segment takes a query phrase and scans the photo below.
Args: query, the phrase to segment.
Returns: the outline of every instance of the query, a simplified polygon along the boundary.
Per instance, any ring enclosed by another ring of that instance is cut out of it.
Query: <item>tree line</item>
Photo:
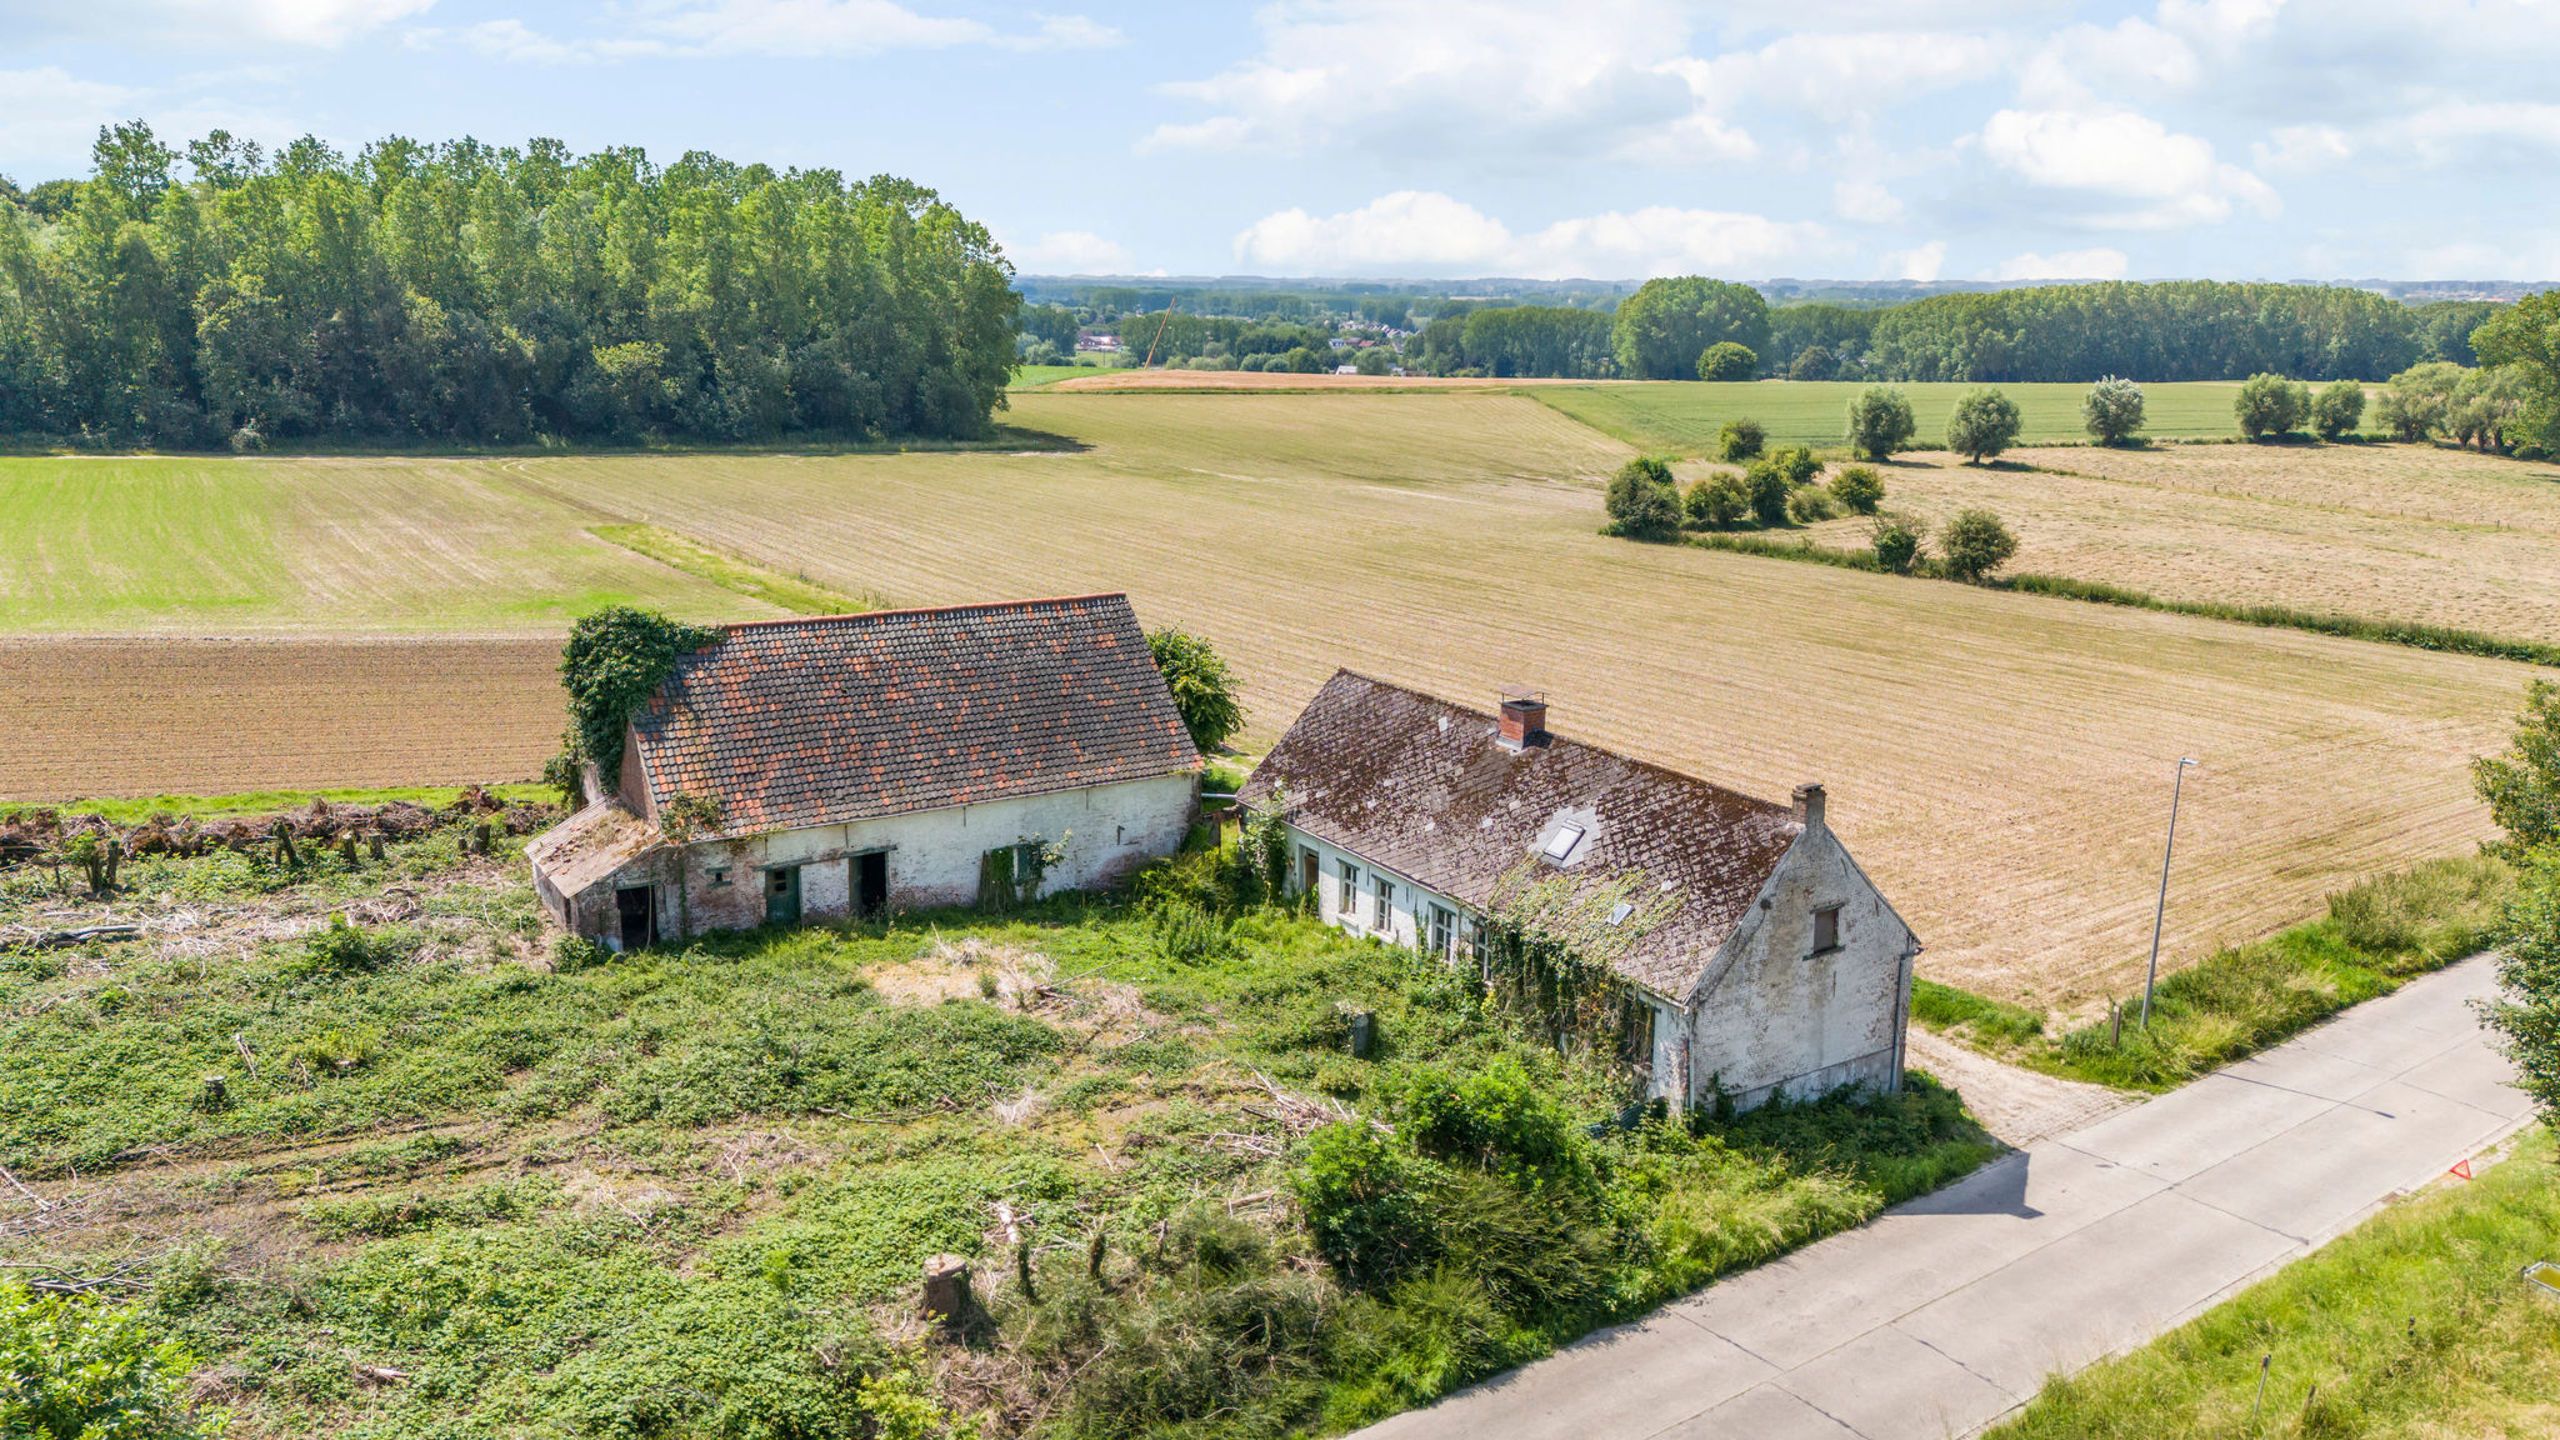
[[[1708,349],[1729,345],[1712,378],[2087,383],[2111,374],[2157,381],[2224,380],[2271,372],[2309,380],[2377,379],[2426,362],[2475,363],[2470,333],[2508,307],[2494,302],[2444,301],[2413,305],[2353,287],[2216,281],[2106,282],[1937,295],[1897,305],[1865,307],[1824,301],[1771,307],[1754,287],[1697,276],[1650,280],[1610,311],[1522,304],[1433,318],[1406,350],[1406,364],[1429,374],[1667,379],[1698,379]]]
[[[116,445],[255,448],[271,441],[310,438],[507,444],[539,439],[728,441],[798,435],[974,438],[988,434],[1014,359],[1015,296],[1009,268],[988,233],[923,187],[888,176],[850,183],[835,171],[777,170],[694,152],[663,168],[632,147],[576,155],[551,139],[516,148],[387,139],[348,157],[309,137],[272,153],[219,132],[176,151],[139,123],[101,131],[88,180],[0,193],[0,434]]]

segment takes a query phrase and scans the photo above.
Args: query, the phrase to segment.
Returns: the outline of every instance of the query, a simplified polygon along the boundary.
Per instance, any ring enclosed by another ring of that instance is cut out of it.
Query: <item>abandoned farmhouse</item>
[[[1116,594],[728,625],[712,645],[686,656],[630,721],[617,785],[527,847],[540,903],[563,927],[620,949],[721,930],[939,906],[1017,903],[1054,890],[1102,887],[1179,848],[1195,816],[1200,762],[1125,596]]]
[[[1899,1088],[1916,938],[1826,825],[1822,787],[1800,787],[1790,808],[1548,733],[1543,698],[1512,693],[1490,714],[1341,670],[1321,690],[1245,784],[1241,803],[1277,815],[1290,845],[1291,881],[1330,923],[1465,962],[1485,916],[1522,887],[1540,883],[1592,901],[1595,925],[1633,931],[1603,953],[1642,1004],[1630,1051],[1646,1074],[1648,1091],[1678,1104],[1709,1103],[1718,1090],[1743,1109],[1779,1095],[1802,1099],[1851,1084]]]

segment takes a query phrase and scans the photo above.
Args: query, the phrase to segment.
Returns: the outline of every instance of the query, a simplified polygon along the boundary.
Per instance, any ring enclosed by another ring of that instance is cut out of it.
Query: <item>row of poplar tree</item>
[[[308,138],[270,154],[219,132],[178,152],[137,123],[101,132],[91,179],[21,195],[0,183],[0,434],[122,445],[247,448],[298,437],[511,445],[545,439],[729,441],[782,436],[971,438],[988,433],[1014,358],[1012,273],[988,233],[926,189],[888,176],[850,183],[834,171],[782,171],[694,153],[661,168],[635,148],[576,155],[552,140],[515,148],[388,139],[350,157]]]

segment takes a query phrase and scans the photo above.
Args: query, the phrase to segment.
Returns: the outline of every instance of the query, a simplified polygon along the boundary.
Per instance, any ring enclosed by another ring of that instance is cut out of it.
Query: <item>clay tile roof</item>
[[[1634,869],[1652,886],[1670,884],[1677,906],[1612,959],[1628,980],[1675,1000],[1685,1000],[1803,827],[1791,806],[1763,801],[1603,749],[1552,735],[1515,752],[1499,743],[1496,716],[1344,670],[1331,677],[1249,779],[1241,795],[1247,805],[1267,805],[1280,786],[1288,819],[1300,829],[1478,911],[1491,907],[1499,884],[1570,827],[1582,831],[1560,872],[1589,890]]]
[[[685,658],[633,721],[633,751],[658,807],[683,794],[716,799],[721,835],[811,827],[1196,770],[1199,762],[1125,595],[1112,594],[731,625],[714,645]]]

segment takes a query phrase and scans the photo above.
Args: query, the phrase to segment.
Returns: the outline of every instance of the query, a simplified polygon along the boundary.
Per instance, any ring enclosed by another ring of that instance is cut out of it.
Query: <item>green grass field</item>
[[[1103,373],[1113,367],[1096,364],[1025,365],[1018,366],[1008,384],[1009,390],[1025,390],[1036,389],[1068,378]]]
[[[1683,456],[1713,455],[1722,425],[1733,419],[1754,419],[1764,427],[1771,443],[1844,448],[1846,406],[1867,387],[1863,382],[1770,381],[1718,383],[1664,382],[1524,387],[1526,394],[1649,453]],[[2164,440],[2237,438],[2232,406],[2237,383],[2185,382],[2146,385],[2147,436]],[[2089,387],[2076,384],[2011,384],[1998,387],[2021,407],[2023,445],[2085,441],[2081,408]],[[1919,448],[1938,448],[1956,402],[1977,386],[1957,383],[1912,383],[1899,386],[1913,404]]]
[[[317,799],[333,807],[348,805],[380,805],[402,802],[437,810],[452,805],[463,791],[458,785],[409,787],[258,791],[216,795],[171,794],[67,800],[38,807],[0,803],[0,817],[33,807],[97,815],[112,825],[138,825],[160,814],[202,820],[225,817],[269,815],[304,809]],[[531,783],[506,783],[486,787],[493,797],[509,803],[556,803],[560,795],[552,787]]]
[[[2549,1133],[2536,1130],[2470,1183],[2446,1180],[2144,1348],[2047,1385],[2020,1416],[1990,1433],[1989,1440],[2313,1440],[2317,1437],[2396,1440],[2546,1436],[2560,1432],[2560,1297],[2530,1287],[2518,1273],[2532,1261],[2560,1261],[2560,1156]]]

